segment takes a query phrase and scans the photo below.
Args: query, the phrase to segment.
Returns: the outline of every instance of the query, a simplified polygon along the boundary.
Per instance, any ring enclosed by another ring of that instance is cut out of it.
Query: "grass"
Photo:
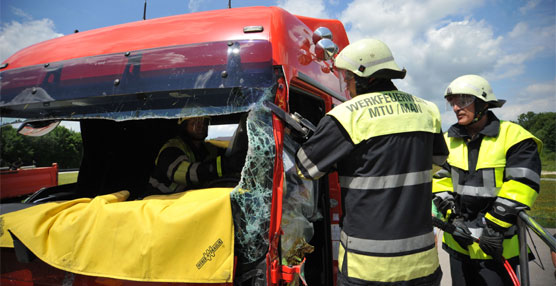
[[[77,181],[78,172],[69,172],[65,173],[58,173],[58,183],[59,185],[63,185],[73,183]]]
[[[540,192],[532,208],[528,213],[541,225],[546,228],[556,228],[556,181],[541,180],[541,187]],[[551,177],[549,178],[553,178],[556,176],[552,175],[550,176],[541,176],[544,178]]]

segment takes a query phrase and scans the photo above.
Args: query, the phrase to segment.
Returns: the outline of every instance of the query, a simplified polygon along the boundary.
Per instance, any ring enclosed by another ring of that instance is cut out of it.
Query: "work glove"
[[[479,239],[479,245],[482,250],[487,254],[493,257],[494,260],[502,262],[503,260],[503,242],[504,238],[503,234],[499,232],[487,225],[483,231],[482,235]]]
[[[242,153],[244,152],[239,152],[227,157],[222,156],[220,160],[221,166],[222,175],[228,175],[238,173],[240,173],[242,169],[245,164],[245,160],[246,154]]]
[[[432,200],[434,204],[437,209],[444,217],[446,221],[450,221],[450,218],[455,218],[453,217],[457,216],[455,209],[455,201],[453,197],[452,196],[448,196],[444,199],[439,196],[434,196],[433,200]]]
[[[453,234],[452,235],[454,239],[463,249],[467,249],[467,247],[471,245],[473,242],[472,234],[468,228],[464,223],[464,219],[461,217],[455,217],[452,222],[452,224],[456,229],[458,231]]]

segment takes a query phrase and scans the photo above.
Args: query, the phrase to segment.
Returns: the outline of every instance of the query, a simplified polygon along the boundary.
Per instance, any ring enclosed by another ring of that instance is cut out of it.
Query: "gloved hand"
[[[239,152],[227,157],[222,156],[221,159],[221,167],[222,173],[223,175],[227,175],[241,172],[242,169],[245,164],[245,160],[246,154]]]
[[[454,198],[450,196],[444,199],[438,196],[434,196],[433,200],[432,200],[434,204],[438,211],[440,211],[444,217],[447,221],[450,221],[451,216],[452,218],[456,216],[455,206],[455,202]]]
[[[503,241],[504,237],[503,234],[495,230],[487,225],[483,231],[482,235],[479,239],[479,245],[482,250],[487,254],[493,257],[494,260],[501,261],[503,260]]]
[[[452,235],[454,239],[461,247],[465,249],[473,243],[473,238],[471,237],[471,233],[467,226],[464,223],[464,219],[461,217],[457,217],[453,219],[452,224],[456,229],[460,231],[462,234],[458,235],[459,234],[455,233]]]

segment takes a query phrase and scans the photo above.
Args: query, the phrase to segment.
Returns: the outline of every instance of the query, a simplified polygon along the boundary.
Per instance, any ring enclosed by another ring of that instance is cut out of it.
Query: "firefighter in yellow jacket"
[[[195,187],[199,187],[221,177],[240,172],[245,159],[244,153],[228,157],[223,156],[226,150],[215,146],[204,141],[208,134],[208,127],[210,123],[210,117],[194,117],[192,118],[180,118],[178,121],[178,135],[167,141],[160,150],[155,162],[155,167],[149,180],[149,186],[145,195],[181,192]]]
[[[352,99],[336,107],[320,120],[314,135],[298,150],[296,161],[299,170],[303,177],[310,179],[318,179],[330,171],[337,170],[342,193],[342,206],[343,210],[338,281],[338,285],[439,285],[442,275],[435,246],[430,209],[432,177],[431,172],[433,162],[441,165],[448,154],[442,135],[438,108],[432,103],[397,89],[390,79],[404,78],[406,71],[399,68],[393,58],[390,50],[383,42],[373,39],[364,39],[346,46],[336,58],[335,67],[346,74],[344,78]]]
[[[434,204],[448,220],[468,233],[480,238],[480,244],[444,233],[443,247],[450,255],[451,272],[453,285],[513,285],[509,275],[502,263],[502,257],[508,260],[514,269],[519,262],[518,257],[519,253],[516,226],[517,213],[531,207],[539,191],[541,165],[539,154],[542,144],[539,140],[519,125],[506,121],[499,120],[489,109],[503,106],[505,101],[496,98],[488,81],[478,75],[464,75],[453,80],[446,89],[445,98],[457,117],[457,123],[452,126],[445,135],[450,154],[444,167],[434,175],[433,184]]]

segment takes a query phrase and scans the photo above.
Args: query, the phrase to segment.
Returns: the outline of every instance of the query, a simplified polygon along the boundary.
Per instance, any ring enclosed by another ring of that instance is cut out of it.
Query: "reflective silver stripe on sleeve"
[[[508,199],[500,197],[497,197],[495,201],[497,203],[505,206],[511,209],[515,210],[522,206],[522,205]],[[496,208],[494,211],[496,212]]]
[[[463,195],[479,197],[496,197],[500,189],[501,188],[491,187],[493,186],[489,187],[479,186],[481,187],[471,186],[459,185],[455,185],[455,190],[459,195]]]
[[[441,165],[446,161],[447,157],[447,155],[436,155],[432,157],[432,162],[437,165]]]
[[[425,170],[427,171],[413,172],[404,174],[370,177],[357,177],[339,176],[340,186],[344,188],[365,190],[376,189],[394,188],[398,187],[428,183],[432,181],[430,170]]]
[[[434,197],[435,196],[439,197],[444,200],[448,199],[452,199],[454,198],[452,194],[450,192],[444,191],[445,192],[434,193]]]
[[[172,193],[173,191],[165,185],[162,183],[161,183],[156,179],[152,177],[150,177],[149,180],[150,185],[157,189],[163,193]]]
[[[316,165],[310,160],[304,151],[301,147],[297,153],[297,156],[301,165],[306,169],[310,178],[315,179],[319,178],[325,174],[325,173],[320,171]]]
[[[539,174],[532,170],[527,168],[521,167],[514,167],[512,168],[506,168],[506,178],[509,179],[514,179],[525,178],[537,184],[540,184],[540,178]]]
[[[169,166],[167,170],[167,178],[170,178],[168,179],[173,180],[173,176],[174,170],[183,160],[187,160],[188,158],[187,156],[183,155],[178,157],[177,157]]]
[[[422,249],[434,245],[434,233],[432,232],[417,236],[408,238],[391,240],[376,240],[351,237],[342,231],[341,234],[341,242],[345,245],[347,249],[352,250],[373,253],[393,254],[396,253],[405,252]]]
[[[441,178],[447,178],[451,177],[451,173],[447,170],[443,169],[441,169],[434,174],[434,178],[440,179]]]
[[[198,175],[197,170],[200,164],[199,162],[192,164],[189,169],[189,176],[191,180],[192,183],[197,184],[199,183],[199,179]]]

